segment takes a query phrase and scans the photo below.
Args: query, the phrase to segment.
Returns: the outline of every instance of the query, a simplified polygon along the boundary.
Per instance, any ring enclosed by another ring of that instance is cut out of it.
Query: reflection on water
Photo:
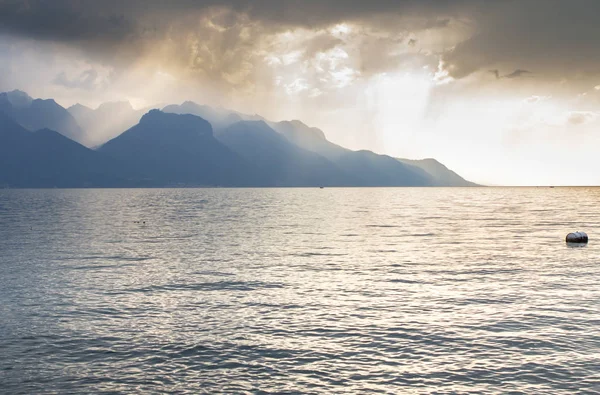
[[[488,392],[564,393],[600,391],[600,267],[598,189],[503,189],[314,189],[100,190],[1,190],[0,200],[0,386],[6,393],[79,392],[279,393],[284,392],[315,393]],[[584,229],[592,240],[586,248],[569,248],[564,241],[566,233]]]
[[[567,247],[572,248],[585,248],[587,247],[587,243],[576,243],[568,242],[566,243]]]

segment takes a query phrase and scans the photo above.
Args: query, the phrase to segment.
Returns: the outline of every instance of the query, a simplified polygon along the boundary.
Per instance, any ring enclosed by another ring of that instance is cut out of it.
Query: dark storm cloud
[[[448,22],[437,17],[449,13],[455,6],[450,7],[448,1],[384,0],[361,1],[271,0],[254,1],[240,0],[169,1],[161,0],[0,0],[0,34],[69,45],[83,51],[93,60],[123,67],[145,56],[159,55],[162,62],[180,70],[185,69],[210,78],[244,81],[256,53],[267,48],[257,48],[265,37],[292,28],[318,29],[342,21],[360,21],[381,16],[377,27],[384,31],[395,29],[393,16],[410,14],[418,17],[406,25],[412,27],[434,27]],[[339,39],[322,35],[307,44],[306,56],[331,48],[340,43]],[[429,7],[437,11],[423,13]]]
[[[537,76],[568,74],[579,76],[596,73],[600,58],[597,42],[600,37],[600,0],[510,0],[500,1],[478,0],[256,0],[181,0],[177,1],[155,0],[0,0],[0,33],[73,45],[106,62],[128,62],[154,51],[165,41],[170,44],[167,50],[163,45],[161,56],[168,61],[207,74],[224,72],[230,76],[237,75],[237,69],[247,69],[259,40],[269,35],[294,28],[317,30],[341,22],[350,22],[379,32],[372,41],[379,41],[367,52],[399,55],[386,49],[400,39],[405,39],[408,46],[425,45],[418,32],[430,29],[469,29],[469,35],[456,43],[449,40],[446,47],[434,53],[442,59],[450,76],[459,79],[478,71],[492,68],[534,70]],[[306,50],[308,54],[337,45],[337,39],[324,36],[311,43]],[[198,24],[198,20],[210,14],[220,36]],[[380,64],[392,67],[399,62],[383,58]],[[372,59],[362,59],[361,64],[378,63]],[[523,77],[523,71],[505,77]]]
[[[318,27],[338,22],[352,20],[362,20],[371,16],[407,13],[428,17],[453,12],[466,1],[432,0],[335,0],[331,1],[303,0],[261,0],[257,1],[243,0],[182,0],[176,1],[154,0],[51,0],[0,0],[0,29],[5,32],[40,38],[65,40],[80,39],[103,40],[124,39],[141,28],[140,23],[142,18],[149,17],[156,25],[169,25],[168,18],[202,12],[209,8],[220,7],[249,15],[251,19],[268,22],[275,26],[288,26]],[[448,24],[448,19],[433,18],[430,23],[433,27]]]
[[[460,17],[469,1],[425,0],[335,0],[326,2],[314,0],[265,0],[259,1],[237,0],[172,1],[158,0],[19,0],[0,0],[0,34],[65,45],[81,51],[90,63],[99,63],[122,70],[134,65],[151,64],[180,76],[184,74],[198,81],[208,81],[222,87],[253,88],[266,54],[273,50],[281,51],[285,47],[301,51],[303,61],[309,61],[318,54],[346,44],[357,48],[350,51],[363,77],[404,64],[437,64],[437,59],[424,60],[422,55],[413,61],[397,51],[396,47],[405,41],[410,32],[447,27],[451,17]],[[293,48],[297,43],[282,44],[275,35],[291,29],[300,29],[313,32],[312,38],[301,40],[304,48]],[[325,29],[340,22],[348,22],[360,27],[352,36],[353,43],[345,42]],[[58,74],[53,83],[68,87],[91,87],[90,83]],[[416,44],[418,38],[414,37],[412,43]]]
[[[72,41],[76,40],[89,41],[109,41],[126,39],[135,29],[133,20],[126,18],[124,14],[112,12],[109,7],[104,10],[97,7],[98,2],[68,1],[61,0],[51,1],[34,0],[30,1],[0,0],[0,31],[6,33],[39,39],[46,39],[62,41]]]
[[[452,77],[461,78],[481,69],[492,66],[523,67],[529,70],[535,70],[536,75],[556,78],[595,73],[600,63],[600,51],[597,46],[600,35],[600,24],[597,19],[600,14],[600,1],[592,0],[527,0],[521,1],[509,0],[486,3],[486,6],[479,9],[474,18],[475,30],[470,38],[460,43],[452,50],[444,54],[444,60]],[[522,72],[514,76],[523,76]]]

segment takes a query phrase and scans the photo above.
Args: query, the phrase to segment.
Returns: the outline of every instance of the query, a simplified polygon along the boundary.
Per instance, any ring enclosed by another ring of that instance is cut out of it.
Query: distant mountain
[[[435,185],[427,174],[423,173],[403,164],[399,167],[395,159],[386,155],[379,155],[369,151],[352,151],[339,158],[336,162],[340,167],[357,175],[362,181],[361,185],[370,187],[379,186],[433,186]]]
[[[68,111],[51,99],[46,100],[38,99],[33,99],[24,92],[16,90],[11,92],[0,93],[0,110],[7,116],[15,121],[29,131],[34,131],[46,128],[56,131],[72,140],[79,142],[85,142],[85,135],[83,131]]]
[[[357,180],[350,174],[344,172],[333,163],[320,155],[297,146],[271,128],[263,121],[240,121],[228,127],[218,134],[217,138],[228,147],[240,155],[257,168],[258,173],[267,179],[267,186],[350,186],[355,185]]]
[[[98,151],[115,159],[127,168],[144,175],[145,179],[159,185],[186,186],[248,186],[260,183],[259,177],[254,173],[252,166],[235,153],[214,138],[211,125],[205,120],[196,116],[164,113],[158,110],[153,110],[142,117],[138,124],[100,147]]]
[[[16,109],[24,109],[30,107],[33,101],[33,99],[26,93],[22,91],[18,90],[12,90],[14,91],[2,93],[4,94],[10,104]]]
[[[83,146],[65,137],[58,133],[47,129],[31,132],[21,126],[4,114],[0,114],[0,186],[25,188],[30,187],[58,187],[62,188],[95,187],[137,186],[134,176],[121,169],[117,164],[102,155]]]
[[[290,121],[272,122],[269,125],[275,130],[286,137],[289,141],[305,149],[312,151],[329,158],[335,158],[351,151],[342,147],[329,142],[326,137],[323,131],[317,128],[308,126],[297,120]]]
[[[142,110],[136,110],[127,102],[102,103],[96,110],[77,104],[66,110],[52,100],[34,99],[20,90],[0,94],[0,185],[38,187],[63,186],[156,186],[229,186],[233,187],[254,186],[346,186],[351,187],[390,186],[476,186],[432,158],[419,161],[395,158],[366,151],[352,151],[328,141],[323,131],[298,121],[270,122],[259,116],[187,102],[164,107],[164,111],[153,110],[142,116]],[[76,142],[96,147],[95,152]],[[84,125],[85,133],[79,125]]]
[[[272,129],[286,137],[288,141],[299,147],[317,154],[327,159],[346,174],[352,177],[356,186],[473,186],[477,184],[470,183],[451,171],[444,172],[439,166],[435,166],[427,160],[421,161],[413,161],[397,160],[389,156],[376,154],[367,150],[357,151],[349,150],[328,141],[323,131],[317,128],[308,126],[299,120],[276,122],[270,122],[257,115],[252,116],[233,111],[201,105],[188,101],[180,105],[172,105],[165,107],[162,111],[180,114],[190,114],[200,116],[211,123],[215,131],[215,135],[220,139],[220,135],[226,131],[228,127],[240,121],[259,120],[265,121]]]
[[[245,120],[252,121],[264,120],[263,118],[257,115],[249,115],[221,108],[216,108],[205,105],[200,105],[191,101],[187,101],[179,105],[170,105],[163,108],[163,112],[179,114],[188,114],[195,115],[204,119],[211,123],[213,130],[217,133],[223,129],[237,122]]]
[[[135,110],[128,101],[122,102],[109,102],[101,104],[98,108],[94,109],[78,104],[68,108],[69,112],[86,133],[86,137],[85,144],[91,147],[98,146],[121,134],[124,131],[137,124],[147,110]]]
[[[449,169],[444,165],[436,160],[431,158],[420,160],[413,160],[397,158],[400,162],[420,168],[429,174],[432,178],[436,186],[468,187],[478,186],[479,185],[466,180],[453,171]]]
[[[326,138],[324,133],[319,129],[310,127],[299,121],[284,122],[274,123],[274,128],[284,135],[288,140],[301,147],[314,152],[330,160],[346,173],[351,174],[356,178],[358,186],[429,186],[434,185],[432,178],[421,170],[406,165],[389,156],[376,154],[370,151],[352,151],[330,142]]]
[[[94,110],[88,107],[78,103],[66,109],[73,116],[80,126],[86,122],[93,117]]]

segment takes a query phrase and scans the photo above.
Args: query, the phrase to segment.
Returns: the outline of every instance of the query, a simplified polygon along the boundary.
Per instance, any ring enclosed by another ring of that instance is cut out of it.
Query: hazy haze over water
[[[15,393],[68,392],[221,393],[454,393],[458,392],[597,393],[600,389],[600,188],[346,189],[33,190],[0,190],[0,392]],[[590,246],[570,249],[563,241],[568,231],[588,231]]]

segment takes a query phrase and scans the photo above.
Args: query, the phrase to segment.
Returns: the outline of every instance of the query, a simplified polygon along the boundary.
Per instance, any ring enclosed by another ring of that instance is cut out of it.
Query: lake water
[[[0,190],[0,393],[315,393],[515,393],[542,394],[600,393],[600,188],[363,189],[314,189],[36,190]],[[568,231],[588,231],[591,244],[582,248],[569,248],[563,240]]]

